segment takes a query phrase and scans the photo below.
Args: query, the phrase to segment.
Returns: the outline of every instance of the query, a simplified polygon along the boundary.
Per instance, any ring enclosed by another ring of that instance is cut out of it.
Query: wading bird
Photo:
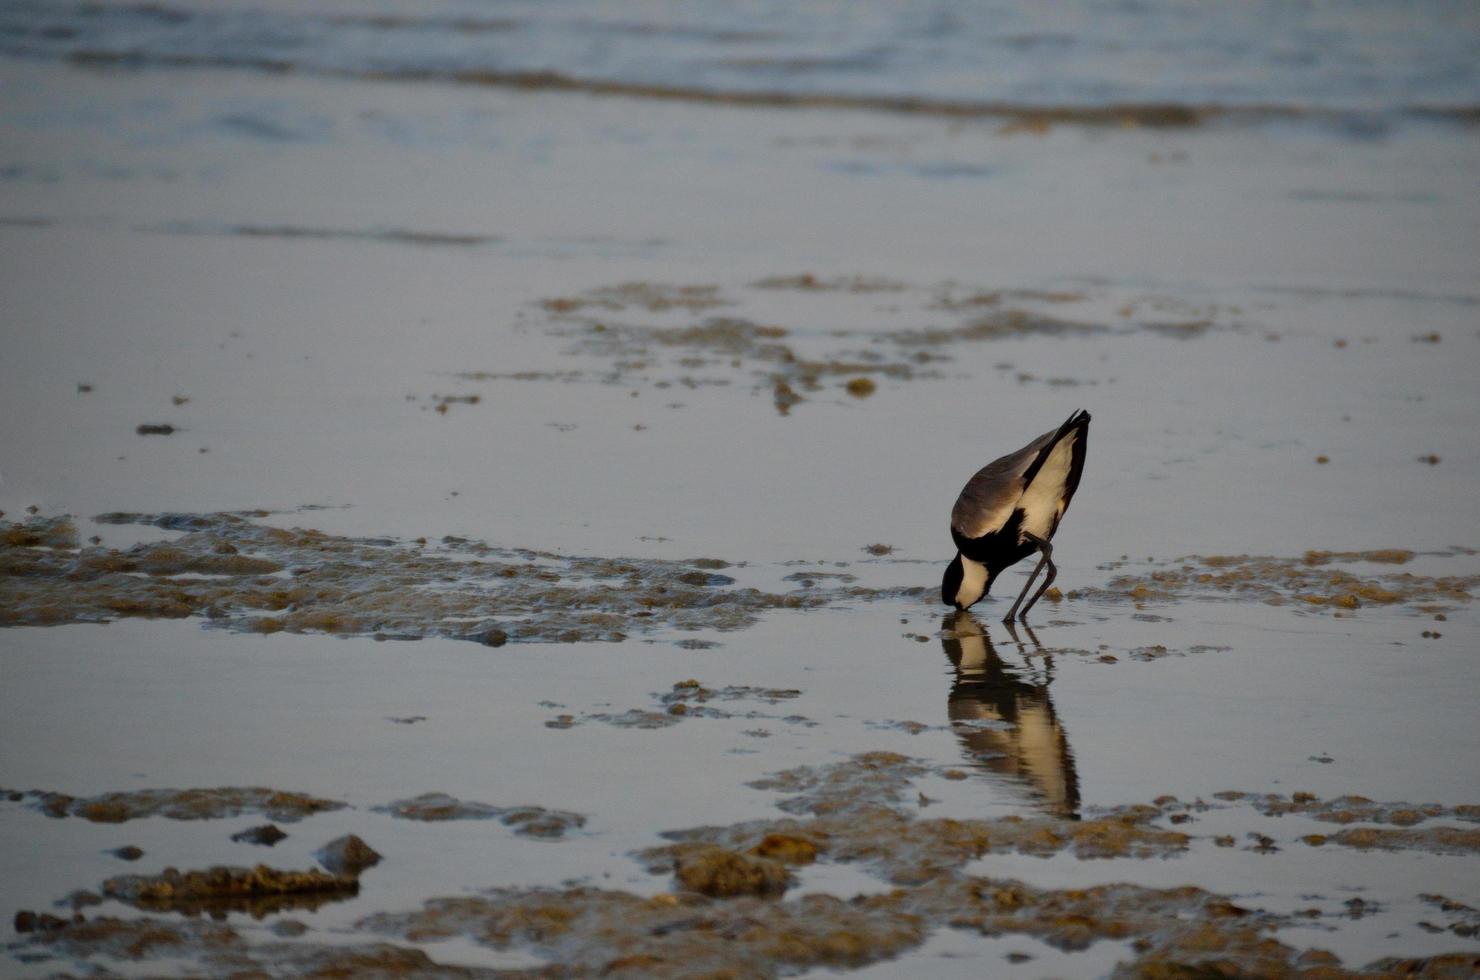
[[[1054,432],[1046,433],[1019,450],[987,464],[968,481],[954,505],[951,518],[951,531],[958,553],[946,569],[942,584],[942,602],[965,610],[983,597],[1001,572],[1037,551],[1042,556],[1003,621],[1021,620],[1056,578],[1050,542],[1077,488],[1084,465],[1090,414],[1080,409]],[[1019,608],[1045,564],[1048,570],[1045,579],[1018,615]]]

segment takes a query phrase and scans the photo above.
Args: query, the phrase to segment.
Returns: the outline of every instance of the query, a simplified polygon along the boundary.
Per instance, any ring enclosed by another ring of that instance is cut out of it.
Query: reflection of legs
[[[1026,658],[1034,654],[1045,654],[1046,652],[1030,626],[1025,622],[1021,623],[1023,630],[1035,649],[1029,653],[1018,633],[1017,627],[1009,620],[1004,622],[1005,629],[1017,646],[1020,653]]]
[[[1025,534],[1024,537],[1038,548],[1042,556],[1039,562],[1035,567],[1022,591],[1005,618],[1004,622],[1011,622],[1015,617],[1022,621],[1031,608],[1056,578],[1056,567],[1051,559],[1052,548],[1047,540],[1031,534]],[[1037,590],[1019,615],[1018,608],[1046,564],[1048,570],[1047,574]]]

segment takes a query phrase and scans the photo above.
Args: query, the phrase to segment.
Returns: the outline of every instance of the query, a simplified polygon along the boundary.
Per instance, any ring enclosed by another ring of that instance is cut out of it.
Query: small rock
[[[141,424],[136,427],[136,433],[140,435],[168,435],[172,434],[176,431],[175,427],[169,424],[156,424]]]
[[[116,849],[110,852],[117,858],[127,861],[135,861],[144,856],[144,851],[138,847],[133,845],[127,845]]]
[[[522,836],[550,839],[561,838],[567,831],[585,826],[586,818],[582,815],[567,811],[552,810],[537,806],[509,807],[500,816],[501,822]]]
[[[378,864],[382,856],[356,835],[345,835],[330,842],[315,852],[315,856],[325,868],[339,875],[357,876],[364,869]]]
[[[301,921],[290,919],[281,919],[271,927],[271,931],[279,937],[292,938],[300,936],[308,931],[308,926]]]
[[[247,829],[232,835],[231,841],[249,843],[270,847],[289,836],[274,824],[268,824]]]

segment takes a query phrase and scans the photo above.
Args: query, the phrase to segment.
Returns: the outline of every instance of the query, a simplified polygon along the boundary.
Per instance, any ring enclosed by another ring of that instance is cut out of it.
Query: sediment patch
[[[1104,587],[1081,587],[1066,593],[1066,598],[1108,602],[1172,602],[1187,598],[1220,598],[1343,613],[1369,606],[1421,606],[1423,612],[1432,612],[1469,602],[1475,589],[1480,586],[1480,574],[1433,576],[1402,572],[1371,572],[1339,567],[1343,564],[1369,563],[1401,566],[1412,559],[1413,554],[1399,549],[1356,552],[1312,551],[1300,557],[1235,555],[1191,556],[1158,563],[1147,572],[1116,575]],[[1459,548],[1449,556],[1468,553]]]
[[[1307,792],[1285,797],[1225,791],[1208,801],[1163,796],[1149,803],[1097,811],[1086,818],[923,819],[918,780],[962,774],[890,752],[868,752],[835,763],[787,769],[750,784],[776,794],[783,818],[669,832],[667,843],[636,855],[652,873],[671,876],[673,891],[649,897],[597,887],[498,887],[486,892],[428,899],[418,910],[372,914],[356,924],[359,931],[417,944],[460,936],[497,950],[519,949],[541,958],[538,976],[777,976],[811,968],[852,969],[905,954],[945,927],[993,937],[1026,935],[1069,953],[1109,940],[1125,949],[1114,976],[1462,976],[1477,964],[1474,955],[1459,953],[1417,960],[1388,959],[1354,970],[1323,950],[1302,950],[1278,939],[1276,932],[1311,917],[1274,914],[1197,887],[1153,888],[1121,883],[1066,889],[1039,888],[1019,880],[975,874],[977,857],[1002,852],[1049,855],[1068,850],[1082,858],[1151,858],[1180,854],[1197,838],[1156,824],[1186,822],[1211,809],[1248,808],[1266,821],[1294,813],[1342,825],[1337,835],[1374,829],[1389,836],[1452,830],[1413,825],[1441,818],[1474,821],[1480,810],[1474,807],[1380,803],[1353,796],[1322,800]],[[261,971],[290,976],[332,973],[445,976],[509,975],[481,969],[440,966],[423,951],[382,941],[321,946],[310,942],[249,944],[225,924],[195,920],[123,920],[22,911],[10,951],[29,958],[110,956],[138,961],[161,957],[194,963],[204,972]],[[102,893],[148,911],[264,915],[353,895],[354,877],[317,871],[284,872],[259,866],[108,879]],[[886,891],[847,898],[815,893],[786,898],[803,869],[816,863],[856,862],[893,885]],[[1419,927],[1463,939],[1473,935],[1475,910],[1443,895],[1425,895],[1433,913]],[[508,811],[444,797],[409,802],[458,815],[469,807],[488,818]],[[690,680],[673,686],[674,703],[719,700],[719,691]],[[1383,908],[1371,899],[1351,899],[1333,916],[1362,917]],[[356,839],[342,838],[325,848],[365,856]],[[1258,850],[1278,851],[1274,839],[1254,832]],[[296,937],[306,930],[287,920],[275,932]],[[1352,825],[1382,820],[1378,828]]]
[[[715,560],[673,561],[567,556],[525,549],[498,548],[450,536],[436,544],[338,536],[297,528],[286,530],[257,523],[258,514],[118,514],[97,517],[104,523],[151,525],[182,533],[175,539],[116,550],[98,546],[76,548],[76,525],[66,518],[0,525],[0,626],[106,621],[121,617],[172,618],[203,616],[211,626],[247,632],[316,632],[406,640],[437,636],[486,643],[611,641],[664,628],[686,631],[735,629],[750,625],[766,610],[816,607],[841,598],[838,592],[776,593],[738,586],[733,578],[714,572]]]
[[[863,863],[896,885],[913,886],[956,873],[969,862],[990,853],[1013,852],[1046,856],[1068,849],[1081,858],[1169,856],[1187,850],[1190,838],[1184,833],[1152,826],[1152,822],[1182,808],[1168,797],[1165,808],[1154,805],[1119,808],[1087,820],[1073,820],[1049,816],[1023,817],[1014,815],[996,819],[922,819],[916,815],[918,796],[912,785],[921,776],[941,773],[915,760],[889,752],[871,752],[831,765],[788,770],[749,784],[756,788],[791,794],[776,805],[795,817],[671,831],[663,835],[675,844],[646,850],[640,856],[653,871],[666,868],[705,847],[730,853],[770,858],[789,853],[832,861]]]
[[[397,801],[374,809],[398,818],[429,822],[495,819],[522,835],[543,838],[563,837],[568,831],[584,826],[586,819],[582,814],[536,806],[499,807],[475,801],[464,801],[442,793],[428,793],[418,797]]]
[[[228,911],[245,912],[256,918],[288,909],[314,909],[327,902],[340,900],[358,894],[358,877],[317,870],[286,871],[258,865],[252,868],[217,866],[207,870],[180,872],[170,867],[158,875],[130,875],[111,878],[103,883],[102,892],[108,897],[145,910],[220,915]]]
[[[1037,337],[1072,338],[1145,332],[1186,340],[1212,330],[1242,328],[1242,309],[1214,304],[1194,306],[1148,295],[1121,304],[1116,316],[1075,319],[1055,311],[1076,304],[1093,304],[1098,298],[1082,290],[976,288],[953,282],[923,285],[861,275],[824,277],[805,272],[766,277],[742,286],[629,282],[539,300],[533,314],[546,331],[569,342],[565,353],[602,362],[602,368],[549,371],[469,371],[457,376],[470,382],[501,379],[587,381],[636,387],[697,389],[747,382],[755,393],[770,394],[770,403],[782,416],[817,396],[869,398],[886,383],[941,378],[958,345]],[[820,307],[815,320],[780,323],[772,319],[775,293],[799,293]],[[1100,378],[1041,377],[1004,363],[997,366],[1018,384],[1043,383],[1059,386],[1098,385]],[[863,319],[867,326],[837,327]]]
[[[178,820],[199,820],[232,817],[247,813],[259,813],[283,822],[295,821],[315,813],[343,809],[347,804],[304,794],[258,787],[219,787],[195,789],[155,789],[113,792],[81,798],[58,792],[41,790],[19,791],[0,790],[0,795],[7,795],[14,801],[30,798],[33,806],[52,817],[76,816],[95,823],[122,823],[130,820],[156,816]]]
[[[670,691],[653,695],[655,702],[654,708],[634,708],[620,713],[596,712],[579,715],[564,713],[546,722],[546,728],[568,729],[589,721],[596,721],[623,728],[655,729],[671,727],[688,718],[733,718],[778,720],[790,724],[812,727],[818,723],[799,714],[782,715],[753,709],[738,711],[718,707],[717,702],[756,701],[772,705],[801,696],[801,690],[732,685],[721,688],[707,688],[695,679],[675,682]]]

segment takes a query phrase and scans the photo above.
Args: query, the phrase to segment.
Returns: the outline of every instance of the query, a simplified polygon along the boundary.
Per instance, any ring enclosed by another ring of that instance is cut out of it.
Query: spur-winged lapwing
[[[1090,414],[1080,409],[1055,431],[1044,434],[1023,448],[987,464],[968,481],[954,505],[951,518],[951,533],[959,552],[945,571],[942,586],[942,602],[964,610],[982,598],[1002,571],[1037,551],[1042,556],[1004,620],[1022,619],[1056,578],[1050,542],[1077,488],[1084,465]],[[1019,615],[1018,610],[1045,564],[1048,574]]]

